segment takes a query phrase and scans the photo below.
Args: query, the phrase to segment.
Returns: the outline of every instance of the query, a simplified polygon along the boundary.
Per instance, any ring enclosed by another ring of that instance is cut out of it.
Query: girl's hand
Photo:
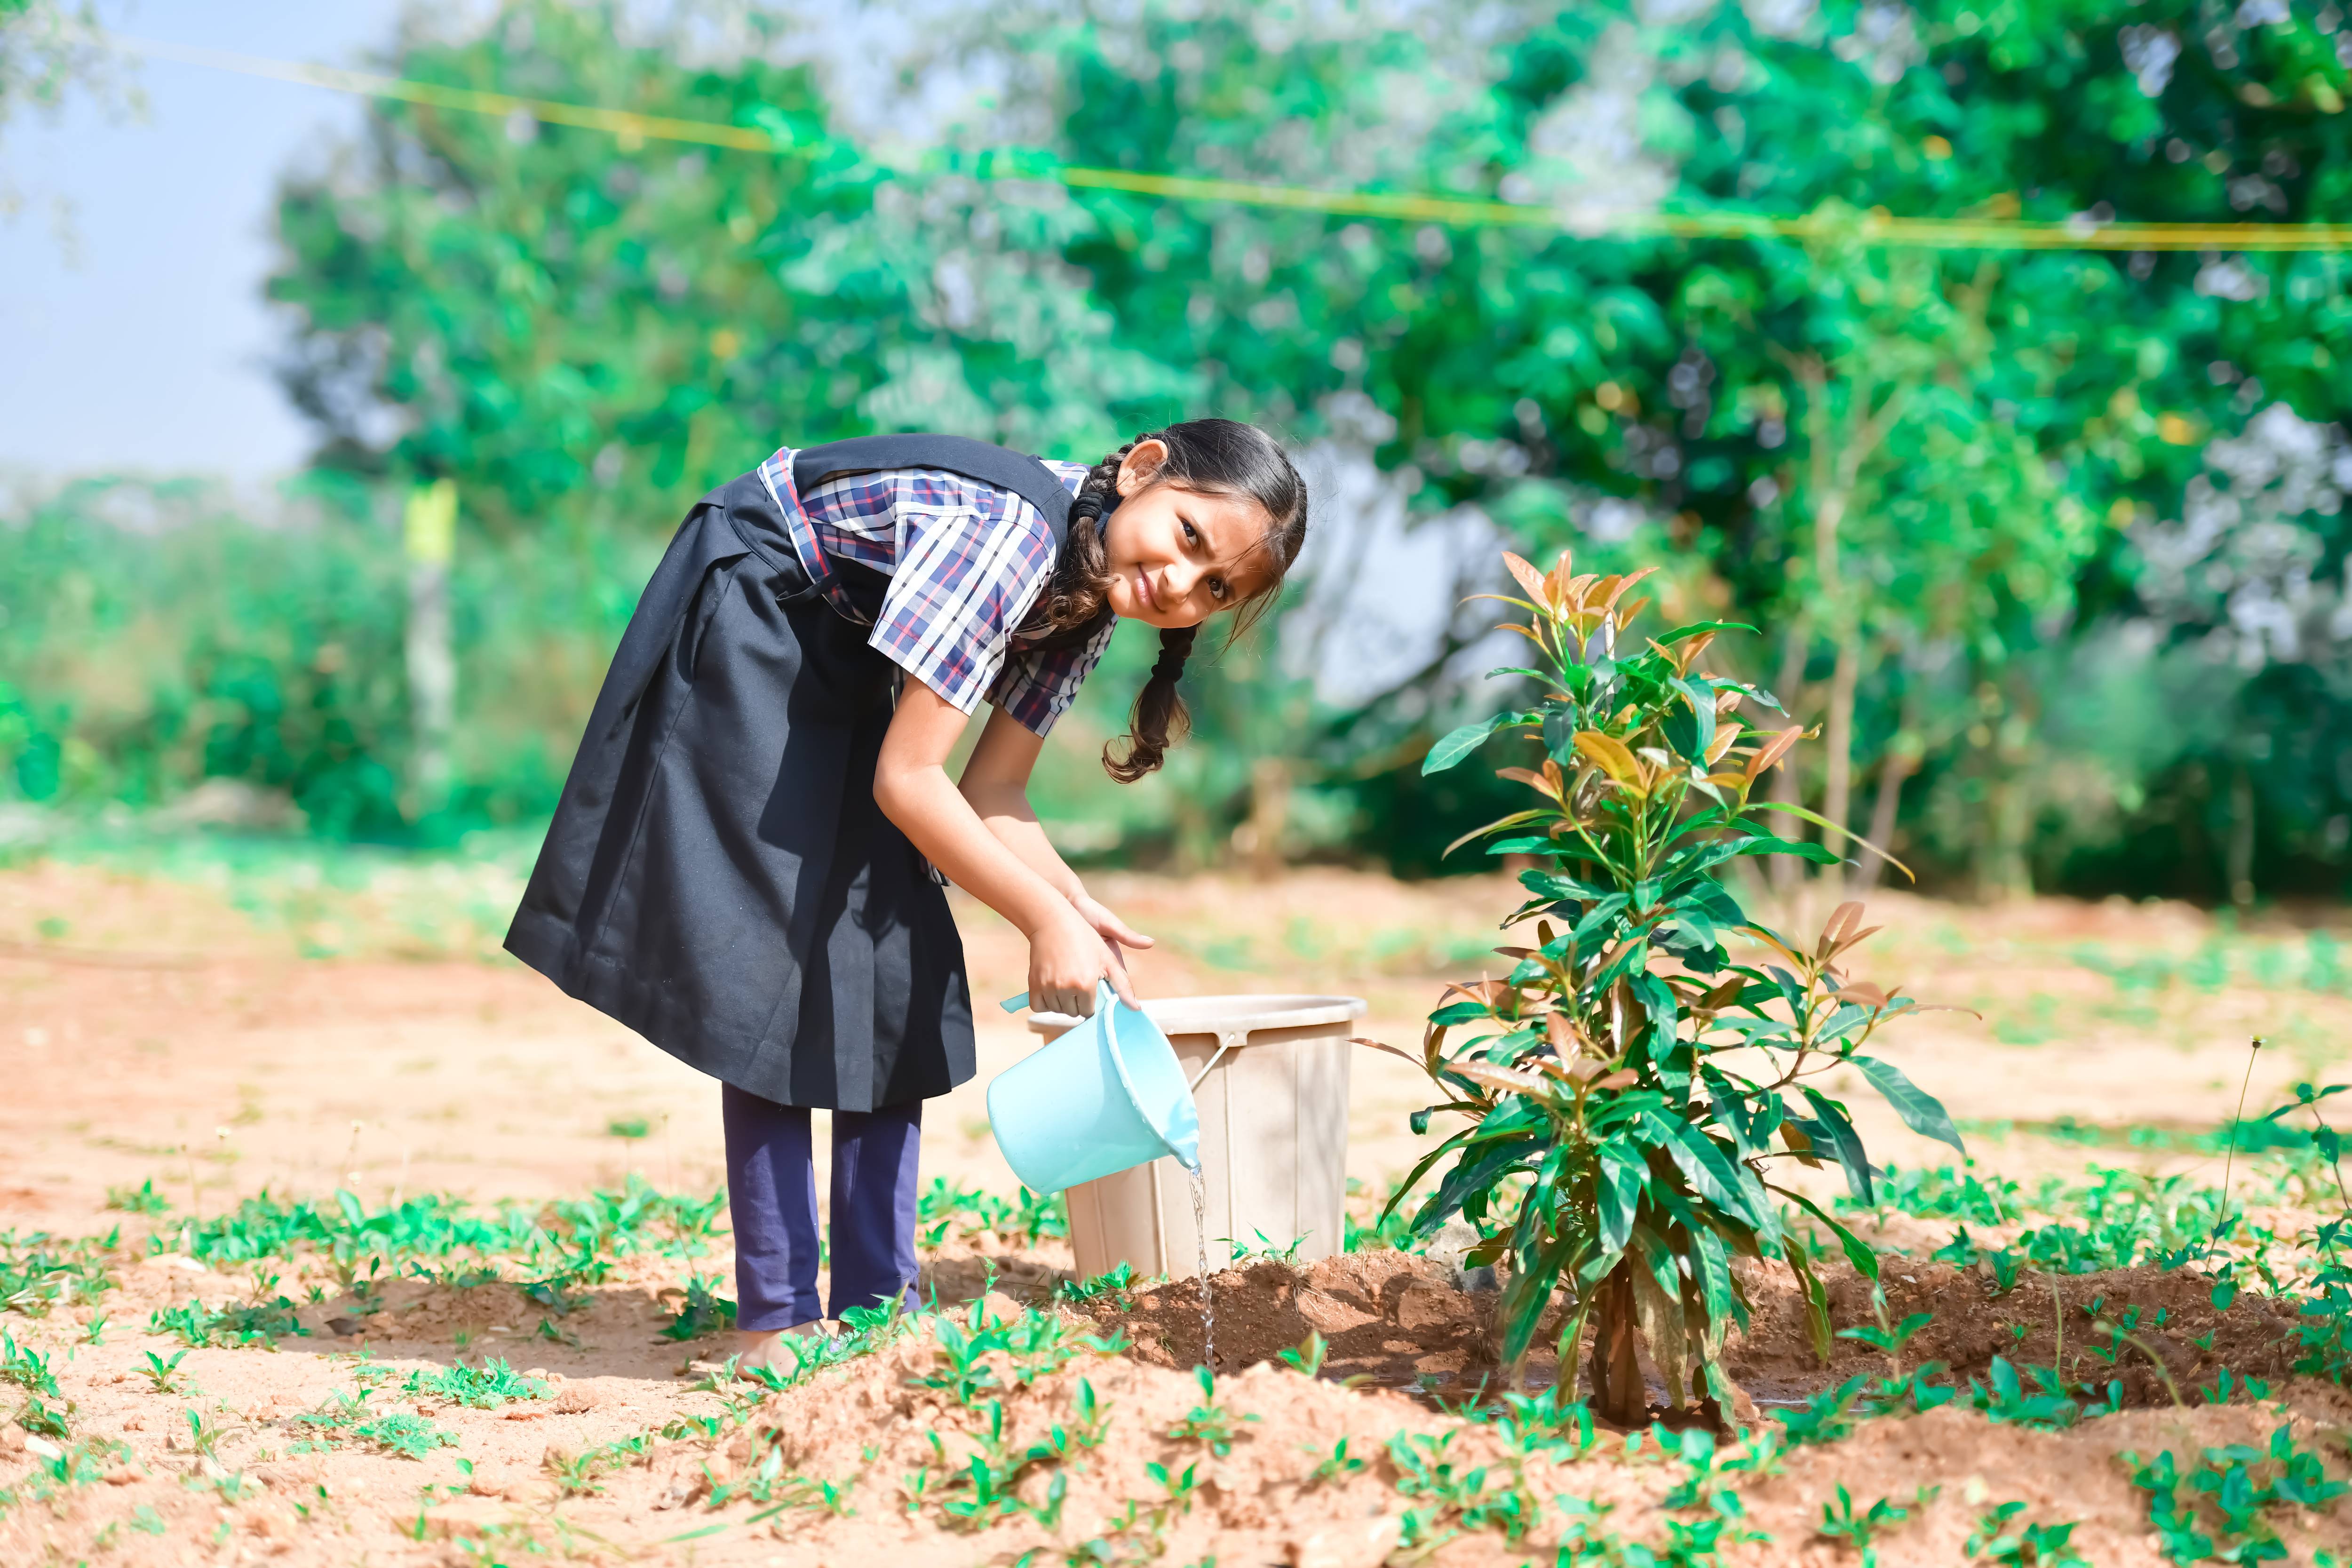
[[[1071,900],[1074,907],[1097,932],[1106,944],[1118,970],[1113,982],[1130,1006],[1136,1005],[1127,978],[1123,946],[1141,950],[1154,946],[1154,940],[1135,931],[1100,902],[1082,892]]]
[[[1074,907],[1065,906],[1066,912],[1056,916],[1032,934],[1030,942],[1029,994],[1032,1010],[1086,1017],[1093,1015],[1097,983],[1108,978],[1127,1005],[1136,1005],[1131,987],[1117,952]]]

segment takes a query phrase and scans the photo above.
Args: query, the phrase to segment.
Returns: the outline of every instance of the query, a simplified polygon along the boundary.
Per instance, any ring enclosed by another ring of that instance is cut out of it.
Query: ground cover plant
[[[881,1525],[957,1553],[1089,1564],[1296,1555],[1334,1530],[1373,1531],[1355,1561],[1722,1565],[1772,1563],[1810,1542],[1876,1564],[2341,1562],[2352,1481],[2338,1364],[2301,1374],[2303,1306],[2323,1300],[2336,1209],[2302,1207],[2314,1149],[2278,1146],[2239,1161],[2222,1188],[2092,1164],[2073,1179],[2011,1180],[1979,1164],[1895,1169],[1840,1205],[1849,1237],[1872,1251],[1875,1278],[1831,1253],[1810,1260],[1835,1331],[1830,1365],[1812,1359],[1813,1290],[1785,1263],[1745,1262],[1749,1325],[1725,1337],[1724,1375],[1762,1388],[1774,1367],[1805,1369],[1802,1391],[1717,1433],[1618,1424],[1571,1386],[1514,1390],[1490,1353],[1404,1394],[1380,1359],[1400,1342],[1459,1356],[1458,1325],[1492,1318],[1493,1300],[1463,1293],[1451,1267],[1396,1248],[1363,1223],[1357,1250],[1309,1265],[1258,1256],[1221,1276],[1220,1369],[1187,1365],[1161,1331],[1198,1308],[1189,1282],[1044,1269],[1019,1300],[992,1289],[913,1314],[856,1314],[845,1339],[810,1341],[796,1364],[749,1384],[727,1379],[707,1331],[664,1337],[725,1234],[699,1205],[636,1184],[571,1204],[499,1208],[500,1237],[436,1222],[378,1279],[380,1331],[180,1343],[176,1329],[116,1328],[123,1384],[99,1374],[78,1314],[133,1324],[178,1299],[186,1272],[133,1261],[187,1258],[138,1237],[46,1244],[111,1283],[71,1309],[35,1297],[0,1317],[0,1382],[15,1398],[0,1465],[0,1546],[58,1533],[139,1563],[244,1538],[289,1563],[342,1562],[357,1529],[386,1561],[513,1561],[557,1552],[706,1563],[866,1551]],[[247,1275],[198,1277],[197,1304],[215,1317],[262,1294],[329,1313],[355,1236],[401,1235],[400,1206],[256,1201],[194,1227],[163,1220],[157,1239],[247,1254]],[[564,1287],[586,1350],[541,1346],[572,1374],[488,1353],[446,1309],[478,1300],[502,1314],[532,1300],[519,1286],[553,1245],[605,1270]],[[925,1247],[934,1283],[1003,1247],[994,1224],[1022,1205],[950,1188],[939,1211],[987,1220]],[[2031,1266],[1999,1294],[1985,1258],[2060,1226],[2110,1239],[2084,1273]],[[2052,1443],[2081,1476],[2063,1508],[2030,1500]],[[618,1336],[657,1355],[635,1384],[592,1375]],[[577,1397],[592,1382],[664,1391],[646,1408],[604,1411]],[[284,1369],[292,1400],[222,1399],[215,1390]],[[2176,1234],[2205,1238],[2197,1268],[2150,1266]],[[401,1333],[406,1303],[439,1320],[433,1342]],[[2307,1121],[2333,1098],[2308,1089],[2280,1109]],[[543,1223],[559,1212],[606,1218],[578,1232]],[[435,1194],[410,1215],[471,1212]],[[1968,1475],[1939,1466],[1941,1451],[1968,1452]],[[1067,1258],[1042,1235],[1020,1251]]]
[[[1509,1388],[1492,1333],[1499,1299],[1456,1226],[1426,1242],[1390,1198],[1408,1140],[1359,1129],[1344,1254],[1309,1260],[1272,1237],[1217,1277],[1217,1363],[1203,1375],[1198,1289],[1132,1269],[1078,1279],[1059,1208],[959,1163],[955,1111],[927,1134],[919,1312],[858,1323],[752,1384],[723,1376],[730,1234],[702,1166],[665,1163],[668,1130],[624,1142],[603,1131],[619,1111],[675,1130],[689,1118],[645,1087],[547,1103],[575,1143],[535,1145],[546,1177],[469,1181],[461,1165],[404,1182],[399,1152],[303,1168],[268,1135],[323,1125],[341,1153],[340,1080],[303,1101],[259,1066],[220,1110],[243,1163],[189,1155],[113,1096],[137,1069],[176,1094],[233,1056],[242,1034],[203,1035],[205,1057],[153,1054],[30,991],[31,1020],[59,1034],[79,1017],[74,1083],[105,1109],[77,1147],[65,1108],[5,1151],[0,1198],[20,1300],[0,1317],[0,1560],[154,1567],[250,1556],[290,1568],[530,1562],[1010,1563],[1259,1562],[1768,1567],[1796,1560],[1930,1568],[1967,1563],[2341,1562],[2352,1533],[2341,1360],[2321,1232],[2345,1210],[2323,1126],[2337,1121],[2334,1064],[2268,1030],[2242,1116],[2233,1118],[2245,1036],[2183,1068],[2161,1047],[2128,1059],[2134,1080],[2173,1071],[2168,1110],[1957,1089],[1969,1153],[1915,1139],[1867,1097],[1852,1103],[1876,1161],[1864,1195],[1833,1158],[1793,1179],[1868,1253],[1874,1279],[1821,1218],[1775,1194],[1775,1218],[1811,1268],[1832,1334],[1820,1359],[1811,1294],[1785,1258],[1732,1258],[1749,1320],[1724,1335],[1721,1371],[1755,1402],[1716,1429],[1616,1422],[1556,1363],[1563,1291]],[[1975,1003],[2024,965],[2061,1001],[2049,1042],[2011,1046],[1949,1015],[1914,1026],[1982,1070],[2063,1077],[2111,983],[2074,964],[2088,917],[2126,958],[2139,911],[1965,911],[1899,900],[1888,942],[1921,993]],[[1435,976],[1382,969],[1360,933],[1412,922],[1448,953],[1511,907],[1485,879],[1387,893],[1357,879],[1315,987],[1372,992],[1388,1017],[1410,1017]],[[1318,888],[1198,893],[1191,945],[1275,941]],[[2234,1030],[2274,1004],[2234,961],[2220,990],[2175,985],[2199,1027]],[[1401,1123],[1423,1073],[1363,1053],[1355,1093]],[[436,1116],[479,1058],[450,1051],[451,1077],[399,1071],[372,1080]],[[474,971],[399,969],[399,1005]],[[488,982],[461,1005],[502,1009],[482,1036],[530,1037]],[[2294,990],[2318,1032],[2352,1020],[2330,994]],[[2211,931],[2170,915],[2164,952],[2195,953]],[[487,1155],[512,1137],[487,1117],[462,1142]],[[272,994],[275,973],[224,977],[221,992]],[[1787,960],[1738,937],[1727,955],[1751,967]],[[360,969],[288,961],[351,992]],[[133,985],[95,970],[88,994],[112,998]],[[992,962],[986,926],[971,933],[974,973]],[[582,1047],[556,1033],[557,1074]]]
[[[1705,672],[1703,658],[1725,624],[1685,625],[1637,641],[1631,629],[1648,602],[1631,592],[1650,573],[1577,574],[1566,552],[1547,574],[1511,553],[1505,558],[1526,597],[1507,595],[1538,666],[1496,672],[1532,681],[1537,700],[1452,732],[1427,755],[1423,772],[1444,772],[1497,735],[1538,745],[1538,766],[1501,769],[1539,800],[1463,837],[1540,863],[1517,878],[1528,897],[1503,924],[1533,923],[1533,944],[1497,950],[1511,964],[1503,976],[1452,984],[1431,1016],[1420,1060],[1447,1099],[1418,1115],[1460,1114],[1470,1121],[1423,1158],[1406,1185],[1434,1171],[1438,1184],[1413,1214],[1413,1231],[1425,1237],[1461,1213],[1485,1236],[1470,1259],[1509,1265],[1500,1309],[1502,1354],[1516,1374],[1564,1282],[1575,1307],[1559,1340],[1563,1380],[1571,1382],[1588,1323],[1596,1406],[1612,1421],[1639,1423],[1648,1405],[1641,1363],[1646,1353],[1663,1374],[1669,1411],[1704,1396],[1721,1418],[1737,1402],[1722,1362],[1727,1335],[1748,1318],[1734,1257],[1782,1260],[1806,1285],[1818,1344],[1832,1331],[1809,1247],[1781,1222],[1776,1197],[1802,1207],[1843,1242],[1855,1268],[1874,1276],[1873,1255],[1808,1196],[1769,1179],[1774,1160],[1836,1163],[1855,1197],[1870,1200],[1874,1176],[1847,1108],[1813,1081],[1845,1068],[1860,1073],[1915,1130],[1962,1148],[1947,1111],[1894,1064],[1863,1050],[1879,1027],[1918,1005],[1847,974],[1844,956],[1867,935],[1857,903],[1840,906],[1816,941],[1797,942],[1756,923],[1717,873],[1737,857],[1784,855],[1836,866],[1836,853],[1774,832],[1769,813],[1812,814],[1754,794],[1803,732],[1793,724],[1768,732],[1733,717],[1780,706],[1758,687]],[[1727,942],[1761,943],[1761,960],[1734,960]]]

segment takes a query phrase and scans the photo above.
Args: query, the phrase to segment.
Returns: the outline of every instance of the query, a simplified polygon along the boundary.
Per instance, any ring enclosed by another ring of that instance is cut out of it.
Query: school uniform
[[[768,1331],[911,1294],[919,1107],[975,1073],[971,994],[942,880],[873,800],[875,763],[903,679],[918,679],[963,712],[990,701],[1043,737],[1108,645],[1110,620],[1041,640],[1013,635],[1048,581],[1067,503],[1088,471],[947,437],[877,437],[797,453],[788,447],[693,508],[648,584],[616,652],[505,946],[563,989],[721,1081],[741,1328]],[[831,1311],[817,1311],[815,1208],[808,1110],[834,1111]],[[911,455],[924,460],[858,470],[855,464]]]

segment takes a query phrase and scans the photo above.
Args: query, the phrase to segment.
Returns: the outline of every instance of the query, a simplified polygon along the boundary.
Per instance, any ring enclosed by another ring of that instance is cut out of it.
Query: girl
[[[1092,466],[1048,463],[960,437],[878,437],[776,456],[703,500],[675,538],[623,636],[506,945],[523,963],[682,1059],[720,1079],[739,1292],[739,1352],[745,1368],[772,1361],[783,1333],[822,1331],[809,1109],[832,1110],[831,1314],[911,1297],[920,1105],[974,1075],[973,1025],[961,948],[942,889],[948,878],[1001,913],[1029,939],[1029,998],[1037,1009],[1087,1015],[1100,980],[1134,1003],[1121,950],[1151,945],[1087,892],[1045,837],[1024,792],[1039,747],[1125,616],[1160,628],[1160,649],[1123,742],[1104,749],[1105,768],[1123,783],[1154,771],[1186,719],[1176,684],[1200,625],[1220,611],[1240,611],[1235,632],[1270,603],[1306,536],[1306,488],[1278,445],[1250,425],[1203,418],[1141,437]],[[985,698],[992,712],[958,783],[943,768],[970,715]]]

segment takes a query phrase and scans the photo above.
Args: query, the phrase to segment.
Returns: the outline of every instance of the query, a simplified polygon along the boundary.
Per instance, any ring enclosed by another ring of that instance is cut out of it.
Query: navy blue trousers
[[[909,1310],[915,1307],[917,1189],[921,1101],[866,1112],[833,1110],[830,1223],[831,1311],[820,1312],[817,1282],[820,1257],[810,1110],[767,1100],[729,1083],[721,1086],[731,1216],[737,1249],[738,1328],[756,1332],[781,1330],[899,1299]]]

